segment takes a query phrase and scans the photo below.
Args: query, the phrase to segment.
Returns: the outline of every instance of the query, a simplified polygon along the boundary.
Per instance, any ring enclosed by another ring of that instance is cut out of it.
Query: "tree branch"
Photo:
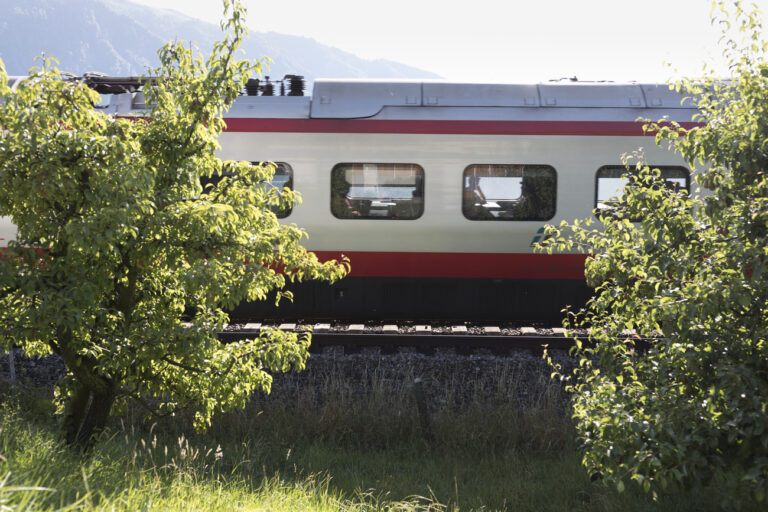
[[[201,374],[206,372],[202,369],[198,368],[181,363],[169,358],[165,356],[160,359],[171,365],[195,373],[199,373]]]
[[[118,395],[126,396],[134,400],[145,409],[152,414],[155,418],[164,418],[172,415],[175,411],[170,411],[163,413],[158,412],[158,409],[153,408],[150,404],[139,395],[135,392],[126,387],[121,387],[118,391]]]

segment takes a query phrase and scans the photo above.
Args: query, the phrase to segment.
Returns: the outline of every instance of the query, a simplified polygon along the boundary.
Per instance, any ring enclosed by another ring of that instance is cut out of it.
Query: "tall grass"
[[[315,357],[308,373],[277,378],[271,396],[256,396],[245,410],[221,415],[206,435],[191,433],[185,417],[156,421],[143,417],[139,409],[131,409],[113,423],[86,458],[64,446],[39,390],[27,395],[0,394],[0,510],[265,510],[434,511],[477,510],[543,511],[576,510],[717,510],[719,501],[717,490],[652,497],[632,489],[621,494],[589,479],[580,466],[577,446],[568,413],[568,399],[559,385],[549,382],[536,360],[513,361],[490,358],[426,358],[416,355],[378,357]],[[420,414],[415,378],[421,378],[428,422]]]

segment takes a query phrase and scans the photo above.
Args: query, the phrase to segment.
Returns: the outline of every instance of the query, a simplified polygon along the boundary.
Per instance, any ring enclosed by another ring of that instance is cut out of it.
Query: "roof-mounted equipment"
[[[269,76],[265,76],[263,80],[256,78],[250,78],[245,85],[246,94],[249,96],[275,96],[275,84],[280,84],[279,93],[280,96],[303,96],[305,87],[304,77],[299,75],[285,75],[283,79],[272,81]]]

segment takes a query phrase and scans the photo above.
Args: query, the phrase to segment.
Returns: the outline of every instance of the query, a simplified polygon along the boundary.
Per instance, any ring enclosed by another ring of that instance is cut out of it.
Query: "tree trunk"
[[[115,395],[110,386],[105,386],[111,390],[106,392],[93,390],[79,383],[71,396],[65,412],[64,421],[64,430],[66,441],[69,445],[85,451],[91,446],[94,438],[105,426],[112,406],[115,400]]]

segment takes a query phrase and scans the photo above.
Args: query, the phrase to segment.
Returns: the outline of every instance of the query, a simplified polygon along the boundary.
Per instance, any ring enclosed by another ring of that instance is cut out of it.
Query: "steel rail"
[[[312,334],[310,352],[317,353],[325,351],[328,347],[343,347],[344,351],[355,352],[377,349],[384,353],[390,353],[410,348],[422,352],[431,352],[445,350],[453,350],[459,353],[469,353],[480,350],[496,353],[503,353],[511,351],[526,350],[541,354],[545,349],[560,350],[568,350],[575,345],[575,339],[561,335],[510,335],[462,334],[374,333],[321,332]],[[259,335],[259,330],[242,330],[219,332],[219,339],[223,342],[234,342],[252,338]],[[583,342],[588,342],[587,337],[578,337]]]

